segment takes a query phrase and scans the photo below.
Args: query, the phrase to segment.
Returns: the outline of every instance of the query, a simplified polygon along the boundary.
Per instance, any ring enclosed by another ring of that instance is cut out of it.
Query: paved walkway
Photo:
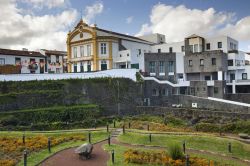
[[[81,159],[80,159],[78,155],[74,153],[75,148],[72,148],[64,150],[56,154],[44,161],[41,165],[42,166],[106,166],[109,159],[109,154],[105,151],[103,150],[102,146],[103,144],[107,144],[107,141],[103,141],[94,145],[94,148],[92,152],[91,158],[87,160],[85,158]]]

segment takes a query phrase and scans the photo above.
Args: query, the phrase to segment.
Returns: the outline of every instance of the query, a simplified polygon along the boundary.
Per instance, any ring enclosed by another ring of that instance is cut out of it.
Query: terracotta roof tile
[[[18,50],[4,49],[0,48],[0,54],[3,55],[9,55],[18,56],[22,56],[37,57],[43,57],[45,56],[40,53],[41,52],[32,51]]]

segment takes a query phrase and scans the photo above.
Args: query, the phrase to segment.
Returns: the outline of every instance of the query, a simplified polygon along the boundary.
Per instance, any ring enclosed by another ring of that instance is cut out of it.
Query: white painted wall
[[[45,63],[45,58],[41,57],[31,57],[21,56],[5,55],[0,55],[0,59],[1,58],[5,59],[5,64],[15,65],[15,58],[18,57],[16,58],[21,58],[21,63],[22,67],[21,69],[21,73],[30,73],[30,69],[29,71],[28,66],[29,65],[30,59],[35,59],[36,64],[37,62],[38,68],[39,69],[35,70],[35,73],[40,73],[40,67],[39,65],[40,59],[43,59]]]
[[[205,50],[207,50],[206,45],[208,43],[210,43],[210,50],[223,50],[223,52],[228,53],[228,51],[232,50],[234,50],[230,48],[230,43],[236,44],[236,50],[238,50],[238,41],[227,36],[217,36],[219,37],[207,38],[205,40]],[[218,48],[218,42],[222,42],[222,48]]]
[[[182,51],[182,46],[184,46],[184,41],[181,42],[167,43],[155,45],[152,46],[152,50],[151,51],[155,53],[158,52],[158,49],[161,49],[161,52],[169,52],[169,48],[171,47],[173,48],[173,52],[176,52],[181,53]]]
[[[88,39],[92,38],[92,34],[84,32],[83,35],[82,39],[81,37],[80,39],[80,33],[75,36],[71,41],[72,42],[82,40]]]

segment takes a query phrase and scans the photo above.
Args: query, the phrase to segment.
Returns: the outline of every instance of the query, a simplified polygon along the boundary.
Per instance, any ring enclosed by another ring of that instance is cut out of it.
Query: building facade
[[[3,74],[26,74],[31,73],[35,74],[41,73],[41,74],[45,72],[45,56],[40,53],[41,52],[29,51],[25,49],[23,50],[16,50],[4,49],[0,49],[0,73]]]
[[[68,33],[67,40],[67,51],[68,53],[67,58],[68,68],[68,72],[89,72],[93,71],[106,70],[114,68],[141,68],[145,67],[142,64],[144,59],[142,55],[150,50],[151,42],[135,37],[114,32],[106,30],[99,28],[95,25],[94,26],[90,26],[81,20],[80,21],[74,29],[74,30]]]
[[[45,56],[46,60],[45,58],[46,63],[45,70],[46,73],[63,73],[67,72],[66,68],[67,69],[65,61],[65,57],[67,56],[67,52],[63,51],[51,50],[41,49],[40,52],[41,53]]]

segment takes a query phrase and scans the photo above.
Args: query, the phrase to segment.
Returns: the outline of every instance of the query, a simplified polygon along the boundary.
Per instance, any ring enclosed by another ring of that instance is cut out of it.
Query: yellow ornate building
[[[150,42],[141,39],[136,37],[118,33],[98,28],[96,25],[90,26],[81,20],[80,21],[74,29],[74,30],[69,32],[67,38],[67,48],[68,56],[67,54],[68,62],[68,72],[86,72],[104,70],[115,68],[133,68],[135,65],[138,69],[140,59],[139,54],[144,48],[144,52],[150,49]],[[132,55],[137,58],[133,58],[134,62],[132,64]]]

